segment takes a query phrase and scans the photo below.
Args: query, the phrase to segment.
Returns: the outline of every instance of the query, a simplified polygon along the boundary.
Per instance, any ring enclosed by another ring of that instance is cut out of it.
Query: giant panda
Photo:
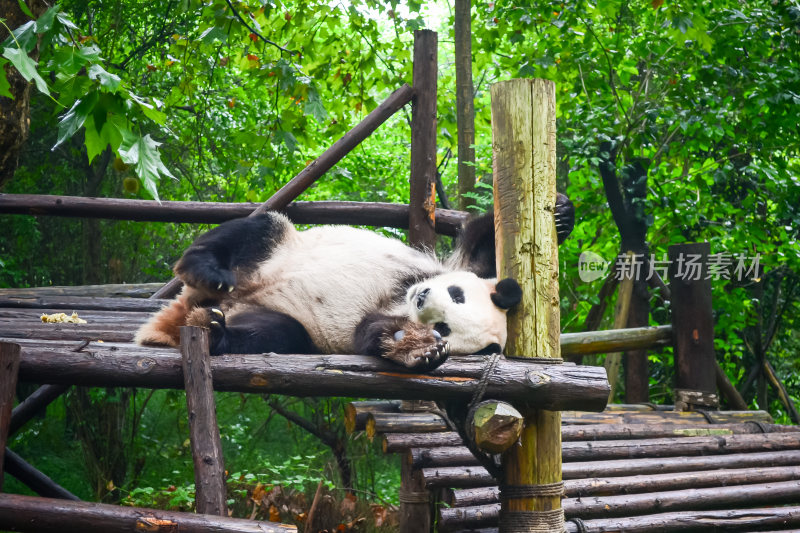
[[[429,370],[441,364],[449,355],[501,352],[506,342],[506,311],[521,300],[521,290],[516,280],[495,280],[494,226],[491,214],[475,219],[464,227],[454,253],[442,262],[433,255],[371,231],[343,226],[322,226],[300,231],[282,214],[269,212],[260,215],[226,222],[197,238],[176,264],[173,271],[185,285],[181,293],[137,331],[135,342],[144,345],[179,346],[179,326],[193,325],[209,327],[211,355],[227,353],[343,353],[381,356],[409,369]],[[570,233],[575,220],[572,205],[566,196],[559,194],[556,207],[556,226],[560,241]]]

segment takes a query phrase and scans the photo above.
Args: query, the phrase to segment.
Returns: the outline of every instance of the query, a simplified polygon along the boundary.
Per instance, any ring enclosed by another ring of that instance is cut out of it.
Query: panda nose
[[[430,292],[430,288],[426,288],[419,293],[416,298],[416,306],[418,310],[421,310],[424,305],[425,301],[427,297]]]

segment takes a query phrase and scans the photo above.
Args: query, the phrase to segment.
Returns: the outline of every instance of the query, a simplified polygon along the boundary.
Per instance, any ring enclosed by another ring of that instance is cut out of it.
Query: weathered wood
[[[43,323],[39,320],[8,320],[0,319],[0,338],[24,339],[59,340],[82,340],[86,339],[99,340],[106,342],[132,342],[136,331],[142,323],[122,324],[102,324],[98,325],[93,323],[80,324],[66,323]]]
[[[753,421],[772,423],[773,419],[766,411],[739,411],[707,412],[703,413],[692,412],[646,411],[641,412],[611,411],[601,413],[577,412],[564,412],[562,416],[565,424],[680,424],[695,423],[699,424],[738,423]]]
[[[380,358],[354,355],[259,354],[214,357],[211,364],[215,389],[243,392],[288,394],[296,396],[353,396],[396,399],[469,400],[480,381],[485,367],[484,357],[454,355],[444,364],[428,374],[411,374]],[[94,386],[130,386],[154,388],[183,388],[180,355],[176,350],[92,342],[79,351],[74,353],[75,343],[18,340],[23,347],[19,379],[40,383],[67,383]],[[511,402],[527,402],[551,409],[568,408],[601,409],[608,394],[603,370],[597,367],[534,363],[502,358],[487,386],[487,396]]]
[[[56,483],[50,478],[31,465],[10,449],[6,448],[5,451],[4,466],[6,473],[12,476],[25,485],[40,496],[77,501],[81,500],[76,496]]]
[[[800,451],[795,450],[772,452],[759,452],[740,454],[705,456],[632,459],[564,463],[562,471],[564,480],[583,479],[594,476],[599,478],[708,470],[718,468],[759,468],[800,465]],[[486,487],[494,485],[496,481],[480,466],[459,467],[433,467],[421,469],[428,487],[434,488],[449,487]]]
[[[559,358],[560,314],[558,292],[558,263],[557,240],[553,215],[556,195],[555,85],[551,81],[522,79],[494,84],[491,89],[496,252],[499,278],[511,277],[519,282],[523,292],[522,303],[508,313],[508,337],[505,353],[530,357]],[[561,478],[560,429],[560,412],[542,410],[543,406],[531,403],[523,410],[525,424],[519,444],[510,448],[503,456],[502,466],[506,484],[512,486],[558,483]],[[559,496],[540,496],[533,498],[510,499],[502,503],[504,514],[536,511],[538,519],[545,517],[540,513],[560,509]],[[507,529],[501,523],[501,533]]]
[[[739,454],[704,456],[659,458],[631,459],[603,461],[594,461],[567,463],[563,464],[563,473],[564,479],[580,479],[590,477],[612,477],[707,470],[717,468],[751,468],[793,465],[800,465],[800,451],[796,450],[782,451],[756,452]]]
[[[405,452],[411,448],[416,448],[450,446],[460,446],[463,442],[461,438],[456,432],[439,432],[435,433],[393,433],[381,435],[382,449],[384,453],[401,453]]]
[[[248,216],[262,204],[256,203],[237,203],[178,201],[163,201],[111,198],[94,198],[65,196],[4,194],[0,193],[0,213],[56,216],[141,221],[216,224],[229,220]],[[380,202],[355,202],[316,201],[312,202],[293,202],[285,207],[285,213],[295,224],[337,224],[360,225],[408,229],[409,205]],[[163,284],[157,283],[109,286],[110,292],[101,285],[83,295],[90,296],[125,296],[144,297],[155,292]],[[454,236],[468,217],[467,213],[445,209],[436,209],[436,232],[443,235]],[[79,295],[68,290],[63,294]]]
[[[196,494],[196,508],[199,513],[227,516],[224,462],[214,400],[208,337],[208,329],[191,326],[183,326],[180,330],[180,347],[189,423],[191,448],[193,457]]]
[[[641,533],[687,531],[739,531],[754,532],[756,528],[787,527],[800,525],[800,507],[778,507],[774,508],[664,513],[638,517],[588,520],[584,521],[583,526],[588,533],[607,533],[623,531],[627,533]],[[574,522],[567,522],[567,533],[577,533],[583,531]]]
[[[562,503],[566,517],[571,518],[579,517],[583,520],[599,518],[622,517],[656,511],[692,511],[710,509],[719,506],[735,505],[745,501],[753,505],[794,503],[800,495],[800,481],[781,482],[739,486],[681,490],[677,491],[616,496],[565,499]],[[440,510],[439,526],[446,531],[458,527],[485,527],[497,524],[500,512],[500,503],[480,506],[445,509]],[[620,528],[615,531],[628,531],[628,529]]]
[[[71,286],[57,286],[35,287],[19,289],[15,288],[6,288],[0,289],[0,296],[7,297],[12,296],[16,297],[29,296],[62,296],[105,297],[117,298],[122,297],[133,297],[144,298],[148,297],[160,287],[161,283],[141,283],[139,284],[114,284]],[[0,212],[4,212],[2,207],[4,196],[17,196],[0,194]],[[51,196],[43,196],[43,198],[55,198]],[[203,205],[202,201],[197,203]]]
[[[728,378],[718,361],[715,360],[715,379],[717,388],[723,397],[724,396],[727,400],[730,408],[738,410],[746,410],[748,406],[737,389],[733,385]]]
[[[565,495],[570,498],[610,495],[649,493],[664,491],[753,484],[796,480],[800,479],[800,466],[722,470],[657,474],[608,478],[591,478],[565,481]],[[499,502],[499,487],[482,487],[478,488],[451,490],[446,501],[452,507],[461,507],[485,505]]]
[[[800,450],[800,432],[790,433],[727,435],[712,435],[696,437],[578,442],[563,442],[560,455],[565,463],[579,461],[624,459],[708,455],[753,452],[771,450]],[[478,465],[477,461],[464,445],[454,447],[424,448],[411,449],[411,460],[416,468],[461,465],[467,466]]]
[[[287,533],[297,531],[294,526],[258,521],[143,508],[125,507],[97,503],[81,502],[7,494],[0,494],[0,528],[7,530],[36,533],[106,533],[110,532],[129,533],[151,532],[156,533],[217,533],[223,531],[227,533]]]
[[[9,426],[9,436],[14,434],[26,423],[53,401],[59,397],[69,389],[69,385],[62,385],[44,385],[40,387],[13,409]]]
[[[170,300],[158,299],[88,297],[66,296],[30,296],[16,297],[12,296],[6,297],[0,295],[0,307],[19,308],[47,308],[72,310],[78,309],[127,312],[125,311],[148,312],[153,312],[168,304]]]
[[[475,153],[474,92],[472,70],[473,60],[472,55],[471,0],[454,0],[454,43],[456,87],[457,156],[458,198],[460,208],[465,210],[475,202],[466,195],[474,192],[476,180]]]
[[[631,251],[627,251],[623,262],[623,266],[621,271],[622,279],[619,285],[616,304],[614,310],[614,330],[621,329],[627,326],[634,284],[633,273],[630,266],[635,254]],[[607,372],[610,386],[609,403],[613,400],[619,378],[622,359],[622,353],[617,352],[607,354],[604,365]]]
[[[446,422],[438,414],[430,413],[377,413],[368,413],[365,427],[367,436],[371,440],[377,435],[385,433],[427,433],[447,431],[449,428]]]
[[[562,441],[584,441],[622,439],[685,437],[693,436],[747,434],[796,432],[798,427],[759,423],[741,423],[739,424],[713,424],[709,425],[687,424],[664,424],[660,425],[648,424],[607,424],[562,426]]]
[[[414,96],[412,101],[410,183],[409,243],[417,248],[433,250],[435,246],[436,236],[434,227],[435,219],[436,193],[435,189],[436,173],[437,97],[438,59],[438,35],[430,30],[415,30],[414,35],[413,78]]]
[[[400,507],[399,512],[399,533],[417,533],[431,531],[432,508],[431,493],[426,489],[424,478],[421,471],[415,469],[407,462],[402,462],[401,467],[401,486],[399,492]]]
[[[669,345],[672,337],[672,326],[655,326],[650,327],[619,329],[562,334],[560,343],[562,355],[567,356],[585,355],[618,351],[625,351],[643,348],[652,348]]]
[[[676,389],[696,391],[712,394],[716,392],[716,383],[714,343],[714,324],[712,303],[711,282],[707,275],[709,262],[710,243],[698,243],[673,245],[668,248],[673,331],[675,352]],[[690,260],[697,266],[696,274],[689,268]]]
[[[411,100],[414,95],[414,89],[406,84],[392,93],[392,94],[358,124],[337,141],[261,205],[247,216],[254,216],[270,210],[281,211],[366,138],[374,132],[380,125]],[[177,293],[181,285],[180,279],[174,278],[152,296],[156,298],[171,298]]]
[[[368,416],[372,413],[399,413],[400,409],[401,401],[382,400],[376,401],[361,401],[349,402],[345,407],[345,428],[347,433],[351,434],[365,429]]]
[[[649,360],[647,350],[643,348],[624,351],[623,356],[623,365],[625,381],[625,402],[630,403],[643,403],[649,401]],[[647,289],[647,283],[644,279],[634,280],[627,323],[624,327],[631,328],[645,327],[649,325],[650,311],[649,293]]]
[[[476,445],[479,449],[491,454],[502,453],[516,443],[520,436],[523,425],[523,417],[521,413],[508,403],[494,400],[487,400],[480,403],[470,412],[471,418],[467,421],[469,434],[473,437]]]
[[[14,320],[29,323],[40,323],[42,314],[69,313],[75,312],[81,318],[92,324],[135,325],[143,324],[153,313],[145,311],[123,311],[117,312],[113,311],[91,310],[72,308],[17,308],[0,308],[0,319],[10,321]]]
[[[4,475],[3,460],[11,422],[20,363],[20,346],[14,343],[0,342],[0,491],[2,491]]]

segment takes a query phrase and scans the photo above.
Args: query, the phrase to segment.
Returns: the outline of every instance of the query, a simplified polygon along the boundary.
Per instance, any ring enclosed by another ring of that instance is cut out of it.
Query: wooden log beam
[[[483,451],[492,454],[498,454],[504,452],[518,441],[523,427],[523,417],[521,413],[508,403],[495,400],[485,400],[470,411],[467,422],[468,432],[478,448]]]
[[[677,472],[699,471],[720,468],[749,468],[791,466],[800,465],[800,450],[708,456],[634,459],[564,463],[562,471],[564,480],[581,479],[589,477],[616,477]],[[483,467],[461,467],[435,467],[422,469],[426,482],[426,486],[433,488],[452,487],[488,487],[496,483]]]
[[[440,432],[436,433],[393,433],[381,435],[382,449],[384,453],[403,453],[412,448],[422,448],[427,447],[432,448],[444,446],[458,446],[464,443],[461,438],[456,432]]]
[[[80,501],[79,498],[53,481],[52,479],[35,468],[10,449],[6,448],[5,453],[4,466],[6,473],[12,476],[25,485],[41,497],[55,498],[76,501]]]
[[[30,295],[30,296],[11,297],[0,296],[0,307],[17,308],[41,308],[62,309],[71,311],[77,309],[124,312],[128,311],[141,312],[154,312],[160,310],[164,305],[168,304],[170,300],[162,299],[116,298],[94,297],[60,296],[47,296]]]
[[[772,450],[800,450],[800,432],[791,433],[728,435],[714,435],[699,437],[581,442],[564,442],[561,448],[561,457],[564,463],[592,460],[604,460],[644,458],[655,458],[742,453]],[[441,466],[475,465],[479,463],[464,445],[455,447],[423,448],[411,449],[411,460],[415,467],[422,468]]]
[[[672,340],[672,326],[655,326],[649,327],[570,333],[561,334],[560,344],[562,356],[573,356],[603,353],[610,353],[616,351],[626,351],[645,348],[655,348],[661,346],[667,346]]]
[[[717,487],[788,481],[800,479],[800,466],[770,468],[728,469],[693,472],[684,472],[608,478],[590,478],[565,481],[565,493],[568,498],[577,498],[621,494],[653,493],[663,491]],[[476,488],[451,490],[448,496],[447,503],[452,507],[465,507],[499,503],[499,487],[480,487]]]
[[[484,357],[453,356],[443,365],[428,374],[411,374],[378,357],[351,355],[260,354],[218,356],[211,361],[215,389],[243,392],[287,394],[297,396],[354,396],[391,399],[468,400],[480,382],[485,365]],[[79,352],[72,351],[74,344],[51,341],[21,341],[22,355],[20,379],[40,383],[67,383],[91,386],[130,386],[154,388],[183,388],[180,355],[176,350],[91,342]],[[602,409],[607,395],[607,386],[603,370],[595,367],[554,364],[530,363],[512,359],[501,359],[487,386],[487,396],[512,402],[527,402],[551,409],[567,408]]]
[[[248,216],[262,204],[256,203],[238,203],[179,201],[162,201],[114,198],[94,198],[50,195],[0,194],[0,214],[18,214],[160,222],[218,224],[229,220]],[[314,201],[310,202],[293,202],[285,207],[285,213],[296,224],[337,224],[360,225],[409,229],[409,205],[381,202],[356,202]],[[445,209],[435,209],[435,232],[454,237],[468,217],[467,213]],[[163,284],[139,284],[147,287],[142,291],[130,293],[132,287],[119,286],[129,295],[140,297],[154,292]],[[117,294],[101,294],[107,296],[114,296]]]
[[[697,424],[717,424],[742,423],[754,421],[772,423],[774,419],[765,411],[722,411],[718,412],[710,411],[702,413],[696,412],[666,411],[626,411],[608,410],[601,413],[579,412],[566,412],[561,414],[564,424]]]
[[[193,457],[196,494],[196,508],[199,513],[223,516],[227,516],[226,492],[224,462],[214,400],[208,334],[208,329],[191,326],[182,326],[180,330],[180,347],[189,423],[191,448]]]
[[[2,491],[4,475],[3,462],[7,439],[9,434],[14,403],[20,362],[20,346],[14,343],[0,342],[0,491]]]
[[[401,401],[394,400],[379,400],[377,401],[359,401],[349,402],[345,407],[345,428],[347,433],[351,434],[365,429],[368,417],[371,413],[400,413]]]
[[[450,429],[446,422],[438,414],[432,413],[384,413],[376,412],[367,415],[366,430],[367,436],[372,440],[377,435],[389,433],[429,433],[446,431]]]
[[[522,303],[508,312],[508,338],[505,349],[507,354],[544,358],[560,358],[559,334],[558,261],[557,240],[554,223],[556,168],[555,83],[539,79],[519,79],[493,84],[491,89],[495,232],[498,279],[509,277],[518,280],[522,289]],[[561,482],[560,428],[561,422],[559,411],[531,403],[518,404],[526,419],[519,445],[512,447],[503,455],[502,466],[506,486],[547,485]],[[505,520],[501,520],[500,533],[512,530],[511,522],[525,518],[533,531],[562,529],[563,517],[560,511],[560,497],[555,494],[511,499],[502,502]]]
[[[0,493],[0,529],[36,533],[107,533],[111,531],[122,533],[139,533],[143,532],[162,533],[217,533],[223,531],[227,533],[283,533],[296,532],[296,527],[267,522],[143,508],[125,507],[97,503],[81,502]]]
[[[6,288],[0,289],[0,296],[6,297],[11,296],[19,297],[24,296],[83,296],[119,298],[147,298],[160,287],[161,283],[140,283],[138,284],[114,284],[67,286],[54,286],[23,288]],[[2,203],[2,194],[0,194],[0,203]]]
[[[412,102],[410,181],[409,243],[413,246],[422,249],[433,250],[436,242],[435,223],[436,192],[435,188],[436,178],[437,93],[438,63],[438,34],[430,30],[414,30],[413,78],[414,96]]]
[[[707,510],[725,506],[736,505],[746,502],[750,505],[762,505],[788,503],[794,503],[800,495],[800,481],[779,482],[737,486],[679,490],[675,491],[615,496],[565,499],[562,504],[566,517],[571,518],[579,517],[583,520],[601,518],[623,517],[633,515],[639,515],[658,510],[667,512]],[[448,509],[444,508],[440,510],[439,526],[445,530],[450,530],[456,527],[489,527],[497,524],[500,512],[500,503],[480,506]],[[619,526],[616,531],[629,531]]]
[[[51,403],[69,389],[69,385],[44,385],[40,387],[13,409],[9,429],[9,436],[15,433],[31,419],[44,409]]]
[[[65,340],[73,340],[78,341],[87,339],[121,343],[132,342],[136,331],[142,323],[137,321],[130,324],[101,324],[89,323],[83,324],[61,323],[43,323],[39,320],[9,320],[0,318],[0,338],[19,339]]]

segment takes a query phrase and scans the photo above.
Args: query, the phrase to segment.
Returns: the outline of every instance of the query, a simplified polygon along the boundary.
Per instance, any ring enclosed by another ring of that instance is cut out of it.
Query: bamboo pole
[[[523,292],[522,304],[508,314],[509,335],[505,353],[519,356],[559,358],[559,316],[557,240],[554,223],[556,151],[555,132],[555,85],[550,81],[518,79],[495,84],[491,88],[495,222],[499,278],[511,277],[519,282]],[[532,409],[537,404],[518,405],[525,418],[525,424],[519,444],[511,447],[503,456],[504,483],[509,486],[548,485],[560,483],[561,477],[560,412]],[[564,528],[559,495],[534,496],[504,500],[500,533],[518,531],[555,531]]]
[[[192,326],[181,326],[180,333],[183,377],[185,385],[196,492],[196,508],[199,513],[223,516],[227,516],[227,510],[224,463],[214,401],[208,335],[208,329]]]

